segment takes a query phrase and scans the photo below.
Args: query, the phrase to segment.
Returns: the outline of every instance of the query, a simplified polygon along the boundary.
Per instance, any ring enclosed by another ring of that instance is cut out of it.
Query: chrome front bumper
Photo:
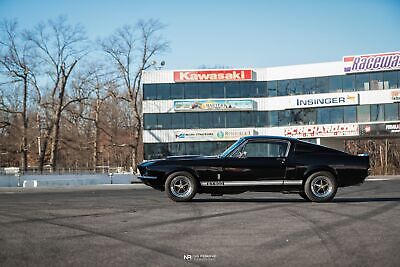
[[[154,180],[158,178],[159,177],[151,176],[147,176],[143,175],[145,176],[138,176],[137,178],[141,180]]]

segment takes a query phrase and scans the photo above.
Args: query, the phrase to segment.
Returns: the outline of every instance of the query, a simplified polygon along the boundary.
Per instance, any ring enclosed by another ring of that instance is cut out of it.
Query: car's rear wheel
[[[189,201],[194,197],[197,192],[197,182],[195,178],[188,172],[181,171],[170,174],[166,180],[165,185],[165,189],[169,198],[174,201],[178,202],[182,202]]]
[[[311,200],[307,197],[307,196],[305,192],[302,192],[298,193],[300,197],[302,197],[304,200],[309,201]]]
[[[337,183],[335,177],[329,172],[324,171],[320,171],[312,174],[308,177],[304,185],[304,191],[309,200],[316,202],[328,202],[332,200],[336,194],[337,190]]]

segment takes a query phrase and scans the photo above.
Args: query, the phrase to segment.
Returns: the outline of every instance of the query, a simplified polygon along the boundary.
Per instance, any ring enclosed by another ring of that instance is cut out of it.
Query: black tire
[[[175,172],[169,175],[166,180],[165,185],[165,190],[167,194],[170,199],[176,202],[186,202],[191,200],[195,196],[197,192],[198,184],[196,180],[190,173],[183,171],[178,171],[180,172]]]
[[[306,194],[305,192],[302,192],[298,193],[300,197],[301,197],[305,200],[307,201],[311,201],[310,200]]]
[[[335,177],[329,172],[324,171],[320,171],[312,174],[308,177],[304,185],[304,192],[310,201],[317,202],[328,202],[332,200],[336,194],[337,190],[337,183]]]

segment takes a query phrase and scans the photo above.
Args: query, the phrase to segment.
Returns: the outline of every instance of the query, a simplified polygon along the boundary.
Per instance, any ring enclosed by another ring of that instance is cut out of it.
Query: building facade
[[[192,154],[215,155],[240,137],[248,135],[270,135],[289,136],[344,150],[344,139],[367,138],[400,137],[400,52],[389,53],[343,57],[343,61],[313,64],[266,68],[179,70],[166,70],[143,72],[143,123],[144,159],[151,159],[174,155]]]

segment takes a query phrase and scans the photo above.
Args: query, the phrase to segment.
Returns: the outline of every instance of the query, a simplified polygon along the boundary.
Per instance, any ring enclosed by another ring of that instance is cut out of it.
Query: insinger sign
[[[213,81],[251,81],[253,78],[253,70],[206,70],[202,71],[174,71],[174,82],[192,82]]]
[[[308,95],[300,96],[292,98],[294,103],[294,107],[316,107],[331,106],[352,105],[356,105],[359,103],[358,94],[356,93],[336,93],[332,94],[324,94]]]
[[[343,57],[344,69],[344,73],[366,72],[370,71],[391,70],[400,69],[400,52],[392,52],[394,53],[375,54],[355,56],[347,56]]]

